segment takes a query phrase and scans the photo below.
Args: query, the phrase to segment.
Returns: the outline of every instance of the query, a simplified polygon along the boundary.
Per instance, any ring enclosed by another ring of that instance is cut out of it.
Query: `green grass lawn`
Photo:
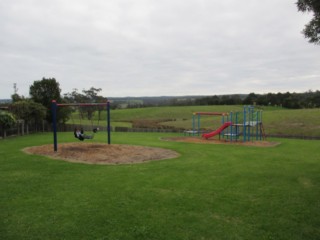
[[[90,165],[53,160],[45,157],[25,154],[20,150],[25,147],[52,143],[52,134],[38,134],[4,140],[0,140],[0,239],[6,239],[144,239],[193,239],[197,240],[202,239],[320,239],[320,164],[319,141],[272,139],[274,141],[282,141],[280,146],[269,148],[264,148],[228,145],[210,145],[162,141],[160,137],[175,136],[171,134],[112,133],[112,143],[141,145],[168,148],[181,153],[179,158],[133,165],[116,165],[110,166]],[[58,137],[60,142],[74,141],[73,133],[59,133]],[[99,132],[93,141],[105,141],[106,134]]]

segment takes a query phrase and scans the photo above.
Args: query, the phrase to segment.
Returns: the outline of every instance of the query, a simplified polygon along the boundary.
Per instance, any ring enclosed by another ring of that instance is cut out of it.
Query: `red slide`
[[[202,137],[207,139],[212,137],[222,132],[225,128],[229,127],[232,123],[233,122],[225,122],[224,124],[214,131],[211,132],[206,134],[203,134]]]

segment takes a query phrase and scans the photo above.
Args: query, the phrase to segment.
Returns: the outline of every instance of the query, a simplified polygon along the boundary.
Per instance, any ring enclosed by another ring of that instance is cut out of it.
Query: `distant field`
[[[132,127],[133,122],[150,120],[148,121],[154,121],[160,126],[168,126],[177,128],[188,129],[192,129],[192,117],[194,112],[234,112],[243,110],[243,106],[185,106],[181,107],[157,107],[128,109],[119,109],[111,111],[111,126]],[[265,107],[261,108],[257,107],[255,108],[263,110],[263,123],[265,128],[266,134],[273,135],[301,136],[320,137],[320,109],[308,109],[290,110],[281,108],[269,107]],[[221,123],[221,117],[217,116],[212,117],[201,117],[201,127],[207,129],[217,129]],[[106,117],[104,112],[100,119],[105,119]],[[90,121],[83,121],[82,119],[84,125],[86,122],[90,125]],[[76,118],[75,122],[80,122]]]

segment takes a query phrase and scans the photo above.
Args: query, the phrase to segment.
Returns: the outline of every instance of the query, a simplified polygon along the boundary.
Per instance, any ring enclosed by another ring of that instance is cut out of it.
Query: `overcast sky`
[[[59,82],[63,93],[71,92],[75,87],[80,91],[91,87],[102,88],[102,95],[109,97],[140,96],[199,95],[214,95],[239,93],[300,92],[311,90],[320,90],[320,46],[309,43],[301,33],[304,26],[310,19],[311,15],[298,12],[295,4],[296,0],[181,0],[0,0],[0,98],[10,98],[13,93],[13,83],[17,84],[19,95],[28,96],[30,84],[43,78],[54,78]]]

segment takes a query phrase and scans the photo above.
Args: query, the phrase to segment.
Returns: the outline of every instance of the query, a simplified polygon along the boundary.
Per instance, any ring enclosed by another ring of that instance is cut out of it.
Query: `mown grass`
[[[264,117],[263,121],[264,121],[267,129],[270,134],[285,134],[292,135],[305,136],[320,137],[320,109],[301,109],[297,110],[288,110],[268,111],[264,112]]]
[[[112,143],[154,146],[172,149],[182,154],[179,158],[133,165],[121,165],[109,166],[77,164],[54,160],[45,157],[25,154],[20,150],[24,147],[52,143],[52,134],[39,134],[0,141],[0,176],[1,180],[0,187],[0,239],[167,239],[319,239],[320,208],[320,155],[318,149],[319,141],[310,141],[281,139],[281,145],[271,148],[246,147],[231,145],[214,145],[183,143],[163,141],[159,137],[173,136],[172,134],[112,133]],[[74,140],[72,133],[58,133],[59,142],[69,142]],[[106,141],[105,133],[101,132],[95,135],[94,141]]]

